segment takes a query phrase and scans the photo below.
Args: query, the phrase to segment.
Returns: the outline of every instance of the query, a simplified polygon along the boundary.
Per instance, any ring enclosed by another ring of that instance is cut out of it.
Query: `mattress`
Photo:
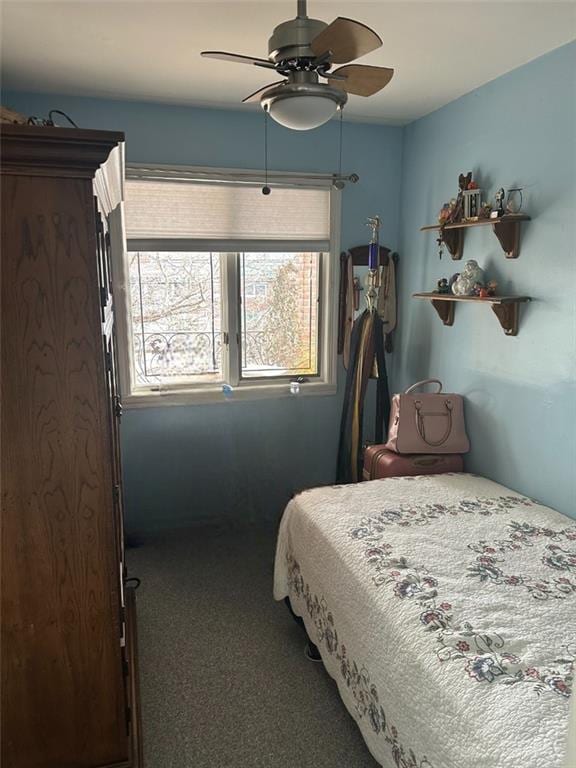
[[[313,489],[296,496],[287,506],[280,526],[275,564],[274,595],[278,601],[288,596],[295,612],[302,617],[311,640],[318,646],[326,669],[335,680],[344,703],[356,721],[372,754],[384,768],[562,768],[576,648],[576,521],[487,479],[467,474],[383,479],[362,484]]]

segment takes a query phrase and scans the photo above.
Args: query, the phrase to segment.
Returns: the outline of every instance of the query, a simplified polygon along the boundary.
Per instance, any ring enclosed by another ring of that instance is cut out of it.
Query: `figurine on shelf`
[[[439,231],[439,235],[437,239],[437,243],[439,248],[439,258],[442,259],[443,253],[443,248],[445,243],[444,232],[446,225],[459,222],[462,217],[462,191],[460,191],[457,199],[451,199],[449,203],[444,203],[438,215]]]
[[[459,190],[462,192],[465,190],[469,189],[469,186],[472,181],[472,172],[470,171],[465,175],[461,173],[458,179]]]
[[[478,215],[480,219],[489,219],[492,211],[492,204],[484,202],[481,205],[480,210]]]
[[[447,278],[443,278],[437,281],[437,290],[434,292],[441,294],[451,294],[451,289]]]
[[[484,285],[484,273],[475,260],[468,260],[464,268],[452,286],[453,295],[468,296],[474,295],[474,289],[476,284]]]
[[[456,200],[450,201],[450,217],[444,222],[440,222],[442,231],[442,224],[459,222],[466,218],[465,211],[465,206],[468,200],[472,198],[477,201],[477,207],[479,206],[480,198],[480,194],[477,183],[472,178],[472,172],[470,171],[466,174],[460,173],[458,179],[458,186],[459,190]]]
[[[452,286],[452,293],[456,296],[472,296],[474,293],[474,282],[468,277],[464,277],[464,275],[460,275],[456,281]]]
[[[473,294],[471,295],[480,296],[483,291],[485,290],[485,286],[481,283],[476,283],[474,284],[473,289]]]
[[[441,225],[449,223],[453,223],[455,220],[454,215],[456,210],[457,204],[457,199],[451,199],[448,203],[444,203],[439,213],[438,218],[438,223]]]
[[[442,232],[442,227],[447,224],[456,223],[462,220],[463,210],[463,195],[465,191],[469,189],[469,185],[476,183],[472,181],[472,171],[465,174],[459,174],[458,183],[458,194],[456,198],[451,199],[449,203],[445,203],[442,207],[438,219]],[[475,190],[475,187],[470,188]]]
[[[496,294],[497,285],[496,281],[492,280],[485,284],[476,283],[474,287],[474,294],[483,299],[494,297]]]
[[[481,203],[481,191],[477,182],[472,179],[472,173],[470,172],[465,176],[460,173],[459,181],[461,202],[462,206],[462,218],[466,221],[472,221],[478,219]]]
[[[496,207],[490,214],[490,218],[498,218],[502,217],[505,213],[504,205],[503,203],[505,195],[505,191],[504,188],[500,188],[495,195]]]
[[[463,218],[467,221],[473,221],[478,220],[481,203],[481,190],[474,188],[476,189],[469,189],[463,192]]]
[[[506,212],[510,214],[519,214],[522,208],[523,203],[522,188],[512,188],[508,190],[506,204]]]

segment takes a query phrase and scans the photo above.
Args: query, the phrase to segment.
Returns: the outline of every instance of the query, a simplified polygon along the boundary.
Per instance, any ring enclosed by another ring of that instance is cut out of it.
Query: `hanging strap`
[[[390,403],[384,349],[383,325],[376,313],[365,311],[356,321],[352,330],[350,350],[350,362],[347,373],[340,430],[337,469],[337,482],[355,482],[361,477],[362,451],[362,435],[364,403],[368,380],[376,362],[378,374],[377,380],[375,438],[377,442],[383,442],[389,419]]]
[[[352,257],[348,255],[345,266],[346,273],[345,290],[345,305],[344,310],[345,312],[343,334],[343,363],[345,368],[348,369],[350,362],[350,352],[351,336],[356,309],[355,304],[355,300],[356,294],[354,280],[354,271]]]
[[[377,384],[376,416],[375,431],[375,441],[377,445],[385,442],[384,435],[385,428],[387,437],[387,432],[390,414],[390,399],[386,367],[384,341],[384,325],[377,314],[375,329],[375,353],[378,373]]]
[[[351,446],[351,432],[353,413],[353,394],[356,384],[359,349],[367,313],[362,313],[355,322],[353,326],[350,341],[350,351],[349,364],[346,374],[346,379],[341,418],[339,440],[336,477],[338,482],[351,482],[350,458]]]

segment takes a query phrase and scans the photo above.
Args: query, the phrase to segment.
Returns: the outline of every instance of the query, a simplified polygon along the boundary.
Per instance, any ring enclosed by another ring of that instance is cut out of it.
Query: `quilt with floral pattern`
[[[410,478],[395,478],[307,491],[294,498],[285,510],[279,533],[275,567],[274,596],[278,601],[287,596],[321,654],[325,667],[336,681],[343,701],[355,719],[373,756],[385,768],[562,768],[576,648],[576,521],[491,481],[465,473]]]

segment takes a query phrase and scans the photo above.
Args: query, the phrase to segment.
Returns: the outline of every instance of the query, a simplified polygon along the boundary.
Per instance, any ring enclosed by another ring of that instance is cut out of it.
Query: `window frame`
[[[119,382],[122,402],[128,408],[199,404],[215,402],[233,402],[295,396],[290,394],[290,381],[294,380],[294,375],[278,377],[241,377],[240,312],[240,286],[239,253],[265,250],[286,251],[318,251],[313,242],[218,241],[186,239],[156,240],[130,240],[130,249],[126,236],[122,203],[110,216],[110,230],[112,249],[112,278],[116,325]],[[226,296],[221,331],[228,334],[228,354],[223,355],[222,379],[233,386],[233,395],[227,399],[222,390],[222,383],[209,382],[193,384],[183,382],[155,387],[143,387],[137,384],[133,350],[129,269],[129,253],[135,250],[211,251],[223,253],[226,267],[222,272],[222,295]],[[299,396],[336,394],[337,362],[337,323],[341,206],[341,192],[333,187],[333,177],[329,175],[300,176],[296,174],[269,173],[268,178],[292,186],[312,186],[329,191],[330,222],[329,249],[321,252],[319,264],[320,300],[318,316],[319,373],[300,385]],[[155,165],[154,170],[169,172],[186,171],[192,178],[196,174],[205,178],[211,174],[220,179],[228,175],[232,181],[238,171],[226,169]],[[126,172],[127,178],[140,178],[143,170],[153,168],[149,165],[129,165]],[[241,171],[253,181],[265,181],[261,171]],[[230,260],[235,260],[236,268],[232,267]],[[238,379],[230,381],[237,371]]]
[[[319,307],[317,315],[317,322],[318,332],[316,342],[316,354],[318,373],[303,375],[307,380],[307,384],[319,381],[322,377],[323,363],[322,354],[324,342],[323,335],[323,323],[321,313],[321,308],[325,299],[325,295],[323,291],[323,274],[325,267],[325,262],[328,252],[324,249],[320,251],[309,249],[303,249],[295,250],[296,243],[293,242],[290,248],[286,247],[286,252],[309,252],[318,254],[317,302]],[[259,383],[263,385],[268,382],[284,382],[288,384],[298,378],[298,373],[266,376],[251,375],[247,376],[242,374],[242,361],[243,347],[240,340],[238,344],[238,369],[230,373],[231,379],[237,383],[233,386],[244,385],[248,383]],[[241,257],[243,253],[252,253],[244,250],[235,254],[237,261],[236,273],[238,281],[238,290],[235,299],[238,310],[238,325],[237,332],[241,340],[242,334],[242,321],[241,317],[243,310],[242,294],[241,287],[242,282]]]

